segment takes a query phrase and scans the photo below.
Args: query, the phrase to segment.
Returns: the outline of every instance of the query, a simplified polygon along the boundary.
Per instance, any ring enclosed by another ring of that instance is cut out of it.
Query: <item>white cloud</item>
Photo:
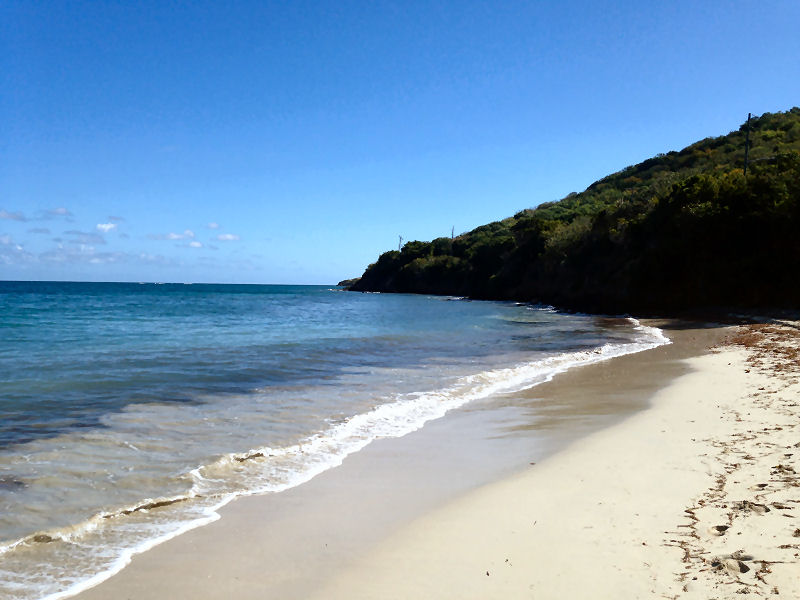
[[[38,259],[43,262],[48,263],[77,264],[108,264],[126,262],[130,259],[130,256],[121,252],[97,252],[93,245],[79,244],[76,246],[67,246],[59,245],[57,249],[44,252],[39,255]]]
[[[219,229],[220,227],[220,225],[218,223],[214,222],[209,222],[207,226],[210,229]]]
[[[0,209],[0,219],[20,221],[27,221],[24,215],[19,211],[15,212],[9,212],[3,209]]]
[[[216,237],[217,240],[222,241],[236,241],[240,240],[240,236],[233,234],[229,234],[225,233],[227,234],[221,234],[217,236]]]
[[[191,247],[195,248],[199,248],[203,247],[203,244],[197,241],[192,241],[187,244]]]
[[[182,233],[177,233],[171,232],[167,234],[149,234],[148,237],[149,239],[158,240],[179,240],[192,239],[196,236],[192,230],[187,229]]]
[[[101,223],[96,225],[97,230],[107,233],[116,229],[117,228],[117,224],[113,223]]]
[[[64,232],[65,235],[75,236],[74,239],[68,240],[69,243],[74,244],[86,245],[91,244],[105,244],[106,242],[102,235],[95,232],[85,232],[77,230],[69,230]]]
[[[28,233],[41,234],[49,234],[51,233],[50,229],[46,228],[33,228],[28,230]]]
[[[126,220],[123,217],[119,216],[109,216],[108,219],[109,221],[116,222],[121,222]]]
[[[137,258],[141,262],[145,264],[152,265],[152,264],[159,265],[166,265],[171,266],[175,264],[174,261],[160,254],[140,253]]]
[[[54,216],[62,216],[69,217],[73,216],[69,210],[64,207],[58,207],[47,211],[48,214]]]
[[[10,235],[4,234],[0,236],[0,264],[11,265],[18,265],[35,261],[35,257],[24,249],[23,246],[15,242]]]

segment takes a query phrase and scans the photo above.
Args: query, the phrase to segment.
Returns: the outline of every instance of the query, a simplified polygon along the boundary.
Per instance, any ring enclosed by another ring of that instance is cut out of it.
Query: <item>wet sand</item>
[[[671,323],[666,330],[675,344],[575,369],[531,390],[470,405],[401,439],[381,440],[306,484],[279,494],[239,499],[221,511],[221,520],[169,541],[137,557],[123,572],[83,594],[78,598],[412,598],[528,598],[540,598],[577,597],[597,586],[596,576],[628,587],[628,598],[653,591],[653,574],[641,570],[646,557],[615,552],[618,545],[648,548],[648,542],[681,565],[684,549],[663,544],[662,533],[683,523],[685,498],[704,490],[709,474],[690,441],[704,436],[709,422],[720,420],[716,403],[699,419],[694,405],[724,384],[728,395],[739,394],[739,380],[730,373],[716,373],[719,354],[708,355],[708,350],[728,329]],[[641,506],[665,519],[663,528],[640,518]],[[563,589],[565,578],[583,582],[590,587]]]

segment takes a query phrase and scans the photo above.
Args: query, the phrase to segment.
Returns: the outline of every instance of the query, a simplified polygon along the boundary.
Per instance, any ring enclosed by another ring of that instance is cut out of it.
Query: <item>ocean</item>
[[[66,598],[120,571],[135,553],[218,518],[217,510],[239,495],[277,493],[292,488],[335,466],[376,439],[402,436],[468,403],[502,395],[510,397],[573,367],[669,343],[659,330],[629,320],[560,313],[548,307],[415,295],[357,294],[326,286],[23,282],[0,282],[0,599],[28,600]]]

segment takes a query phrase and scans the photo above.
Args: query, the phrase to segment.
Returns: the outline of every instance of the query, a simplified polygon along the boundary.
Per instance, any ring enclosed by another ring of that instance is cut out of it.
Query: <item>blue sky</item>
[[[584,188],[596,179],[644,159],[738,127],[748,114],[785,110],[800,103],[800,3],[795,1],[529,2],[301,2],[19,2],[7,0],[0,5],[0,279],[294,283],[331,283],[356,274],[399,241],[456,234]]]

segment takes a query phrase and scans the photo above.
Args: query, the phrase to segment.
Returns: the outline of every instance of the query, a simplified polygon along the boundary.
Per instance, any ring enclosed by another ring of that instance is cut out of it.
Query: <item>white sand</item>
[[[335,577],[312,597],[329,600],[434,598],[438,599],[733,598],[748,593],[800,599],[800,488],[795,470],[800,471],[800,389],[797,359],[789,353],[728,347],[721,351],[690,360],[695,372],[682,376],[656,395],[651,409],[593,435],[511,479],[484,487],[406,526]],[[784,348],[798,339],[785,339],[790,327],[761,340],[780,337]],[[775,364],[787,365],[781,373],[774,372]]]

